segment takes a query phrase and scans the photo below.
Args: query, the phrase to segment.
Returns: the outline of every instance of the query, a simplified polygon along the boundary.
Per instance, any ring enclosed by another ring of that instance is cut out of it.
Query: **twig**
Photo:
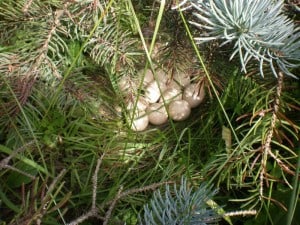
[[[266,171],[266,163],[268,158],[268,154],[269,155],[275,156],[274,155],[271,150],[271,143],[273,136],[274,130],[276,126],[277,118],[277,113],[279,109],[281,92],[282,91],[283,79],[283,73],[279,71],[278,76],[278,82],[276,90],[275,102],[274,103],[271,121],[271,125],[269,131],[268,131],[265,143],[262,147],[263,154],[261,162],[262,168],[261,172],[260,173],[260,188],[259,192],[261,197],[263,196],[263,192],[264,182]],[[282,162],[278,165],[282,165],[283,163]],[[272,158],[276,159],[278,158],[274,157]]]
[[[230,216],[228,217],[237,216],[245,216],[256,215],[257,213],[257,211],[255,210],[243,210],[241,211],[236,211],[228,212],[224,214],[225,217]]]
[[[17,155],[17,154],[26,150],[26,148],[34,143],[34,141],[31,141],[29,142],[17,149],[12,152],[9,156],[5,158],[0,161],[0,170],[3,169],[9,169],[15,171],[32,179],[35,179],[35,176],[32,175],[16,168],[10,165],[9,164],[10,160]]]
[[[47,193],[50,193],[48,194],[52,193],[52,192],[56,186],[57,183],[62,177],[66,171],[66,169],[64,169],[58,174],[59,175],[55,177],[48,188]],[[47,194],[43,197],[42,201],[42,205],[43,204],[48,201],[48,196]]]
[[[38,214],[39,215],[37,220],[37,224],[41,224],[41,220],[47,212],[47,209],[49,201],[50,201],[49,198],[50,197],[52,192],[56,186],[57,182],[62,178],[66,171],[66,169],[63,169],[53,180],[48,188],[46,195],[42,197],[40,211]]]
[[[92,194],[92,205],[90,210],[86,213],[80,216],[69,223],[67,224],[70,225],[76,225],[92,217],[96,217],[102,220],[103,221],[103,225],[107,225],[109,221],[112,212],[116,204],[120,199],[132,194],[138,193],[150,190],[154,190],[161,186],[164,184],[174,183],[172,182],[166,182],[156,183],[140,188],[136,188],[128,190],[129,191],[122,192],[123,188],[121,186],[118,192],[114,199],[108,202],[101,204],[100,207],[96,207],[97,191],[98,174],[100,167],[101,164],[105,154],[104,154],[97,160],[97,164],[95,168],[94,174],[92,178],[93,187]],[[102,217],[98,215],[99,208],[103,208],[108,205],[110,206],[106,212],[105,217]]]
[[[137,188],[131,189],[120,194],[119,199],[127,196],[130,195],[137,193],[143,192],[151,190],[155,190],[159,187],[163,185],[168,184],[175,183],[171,181],[167,181],[165,182],[155,183],[141,188]]]
[[[48,33],[47,37],[45,41],[41,47],[41,51],[30,70],[31,71],[33,72],[35,79],[42,63],[45,59],[47,55],[50,41],[57,28],[60,24],[60,18],[64,13],[66,9],[61,9],[63,10],[56,10],[54,14],[55,15],[53,23],[51,28]]]
[[[98,174],[100,167],[101,164],[105,154],[103,154],[97,161],[97,163],[94,173],[92,180],[93,181],[93,185],[92,202],[92,209],[96,209],[96,205],[97,191]]]
[[[82,222],[83,222],[89,218],[94,217],[95,217],[95,216],[97,213],[97,211],[95,211],[91,209],[92,210],[90,210],[86,213],[77,218],[73,221],[68,224],[69,225],[77,225],[81,223]]]
[[[286,164],[281,161],[283,160],[281,160],[271,151],[268,152],[268,153],[277,163],[281,168],[281,169],[290,174],[294,176],[295,174],[295,172],[290,169]]]
[[[92,217],[99,217],[98,212],[98,208],[96,207],[97,191],[98,174],[100,167],[101,164],[105,154],[103,154],[97,161],[97,162],[93,177],[92,178],[93,187],[92,194],[92,206],[90,210],[86,213],[80,216],[74,220],[69,223],[68,225],[76,225]],[[100,219],[104,220],[104,218],[100,217]]]
[[[143,192],[150,190],[155,190],[159,187],[165,184],[169,184],[174,182],[167,182],[156,183],[140,188],[136,188],[128,190],[129,191],[122,192],[123,187],[120,188],[116,196],[113,200],[106,203],[105,205],[111,205],[106,213],[103,223],[103,225],[107,225],[112,211],[118,200],[132,194]]]
[[[6,165],[1,168],[4,168],[9,169],[16,172],[28,177],[33,180],[35,179],[35,176],[32,175],[28,173],[14,167],[9,165]]]
[[[168,184],[174,183],[175,182],[168,181],[166,182],[155,183],[147,186],[146,186],[139,188],[134,188],[121,193],[117,195],[114,199],[110,201],[105,203],[105,204],[100,205],[100,208],[104,207],[106,205],[111,205],[113,201],[118,200],[132,194],[139,193],[151,190],[155,190],[159,187],[163,185]]]
[[[24,14],[28,14],[28,10],[29,8],[32,4],[33,0],[28,0],[24,6],[22,10]]]
[[[34,143],[33,139],[32,141],[31,141],[27,143],[15,150],[13,150],[13,151],[9,156],[5,158],[0,161],[0,169],[3,168],[5,168],[9,163],[11,159],[17,155],[17,154],[26,150],[26,148]]]
[[[112,211],[115,206],[117,202],[120,197],[121,193],[123,189],[122,185],[119,189],[119,190],[116,197],[115,197],[111,203],[109,208],[106,213],[105,216],[103,223],[103,225],[107,225],[111,215]]]

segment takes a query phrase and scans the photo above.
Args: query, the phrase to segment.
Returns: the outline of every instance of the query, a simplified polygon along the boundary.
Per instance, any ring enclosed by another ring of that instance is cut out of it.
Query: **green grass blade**
[[[296,173],[294,179],[293,189],[292,194],[290,200],[290,202],[287,217],[287,225],[291,225],[295,212],[297,204],[298,200],[299,201],[300,187],[299,177],[300,169],[300,156],[298,153],[298,160],[297,164]],[[300,148],[299,146],[298,152],[300,153]]]
[[[48,174],[48,171],[43,167],[38,164],[32,160],[24,156],[20,155],[16,155],[15,157],[23,162],[28,165],[45,174]],[[0,152],[3,152],[9,155],[12,154],[13,154],[13,150],[10,149],[2,145],[0,145]]]

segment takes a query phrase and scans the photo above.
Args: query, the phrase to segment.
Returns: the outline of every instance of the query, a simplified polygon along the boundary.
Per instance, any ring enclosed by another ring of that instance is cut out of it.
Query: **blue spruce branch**
[[[186,178],[182,177],[181,184],[178,189],[176,185],[172,188],[167,184],[164,194],[158,190],[154,192],[154,196],[150,203],[144,206],[144,215],[139,217],[139,224],[144,225],[199,225],[216,224],[220,217],[215,210],[208,208],[206,202],[212,198],[217,191],[212,191],[210,187],[205,184],[196,189],[189,187]]]
[[[300,66],[300,28],[296,26],[291,19],[284,15],[282,10],[283,4],[282,0],[276,1],[270,0],[185,0],[177,5],[185,10],[193,8],[194,10],[193,14],[196,18],[191,23],[203,31],[203,35],[194,39],[199,43],[201,43],[213,40],[221,40],[221,46],[229,43],[233,44],[233,51],[230,57],[230,60],[237,55],[239,56],[243,71],[246,72],[246,65],[253,58],[259,62],[260,75],[264,76],[263,65],[268,63],[274,75],[278,77],[278,69],[287,75],[299,79],[296,75],[291,72],[292,69]]]

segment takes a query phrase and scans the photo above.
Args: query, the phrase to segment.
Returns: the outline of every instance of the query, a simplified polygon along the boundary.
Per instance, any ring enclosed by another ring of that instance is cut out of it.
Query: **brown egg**
[[[170,83],[170,86],[173,87],[181,89],[183,87],[185,87],[189,85],[190,83],[190,76],[187,74],[181,71],[175,71],[173,75],[173,79]]]
[[[166,89],[166,85],[163,83],[158,82],[154,81],[152,81],[145,89],[145,99],[150,103],[154,103],[158,101],[161,95],[161,91],[162,92]]]
[[[129,91],[127,90],[132,90],[136,91],[137,87],[135,83],[131,78],[127,76],[124,76],[120,78],[117,83],[118,83],[119,90],[123,93],[127,93]]]
[[[158,68],[158,69],[155,70],[155,80],[159,82],[160,83],[164,83],[165,85],[168,79],[168,76],[164,70]]]
[[[165,102],[167,104],[174,100],[181,100],[182,98],[182,94],[180,89],[173,87],[168,87],[163,93],[160,99],[160,102]]]
[[[144,76],[143,83],[144,86],[147,86],[150,82],[154,80],[154,77],[152,71],[149,69],[148,68],[145,72],[144,70],[145,69],[141,70],[138,73],[138,80],[140,80],[141,81],[143,76]]]
[[[129,111],[133,110],[135,108],[136,111],[145,111],[149,104],[147,100],[143,97],[141,96],[137,96],[139,97],[134,97],[126,100],[126,109]]]
[[[127,120],[129,124],[131,129],[135,131],[144,131],[147,127],[149,123],[149,119],[145,111],[138,111],[135,113],[134,114],[132,119],[132,113],[129,113]]]
[[[171,118],[176,121],[180,121],[184,120],[188,118],[191,112],[191,110],[190,106],[188,102],[184,100],[174,100],[176,101],[172,101],[169,105],[168,110],[170,118]]]
[[[151,124],[156,125],[160,125],[166,123],[168,119],[168,117],[166,109],[163,103],[152,103],[154,104],[150,104],[146,112],[148,113],[149,121]]]
[[[156,42],[154,46],[153,50],[151,54],[152,59],[159,59],[154,61],[158,61],[161,57],[158,57],[161,55],[162,51],[161,51],[165,46],[165,44],[158,42]]]
[[[194,83],[189,85],[184,89],[183,95],[183,99],[187,101],[189,104],[191,108],[197,107],[201,102],[203,102],[205,96],[205,92],[204,85],[200,85],[200,86]]]

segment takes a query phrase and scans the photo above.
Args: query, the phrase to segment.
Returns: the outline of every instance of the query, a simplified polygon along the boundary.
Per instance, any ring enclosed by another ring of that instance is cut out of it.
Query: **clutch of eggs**
[[[203,102],[205,95],[205,89],[203,84],[191,83],[190,76],[182,72],[175,71],[171,81],[167,74],[162,69],[157,69],[154,75],[150,69],[144,70],[138,72],[138,83],[134,84],[128,79],[120,79],[119,85],[122,92],[129,95],[128,90],[133,88],[137,90],[131,90],[132,93],[138,93],[137,88],[141,85],[144,93],[126,100],[126,104],[129,117],[127,121],[133,131],[143,131],[148,127],[149,123],[153,125],[162,125],[168,121],[168,117],[175,121],[181,121],[187,119],[191,113],[191,109],[197,107]]]

